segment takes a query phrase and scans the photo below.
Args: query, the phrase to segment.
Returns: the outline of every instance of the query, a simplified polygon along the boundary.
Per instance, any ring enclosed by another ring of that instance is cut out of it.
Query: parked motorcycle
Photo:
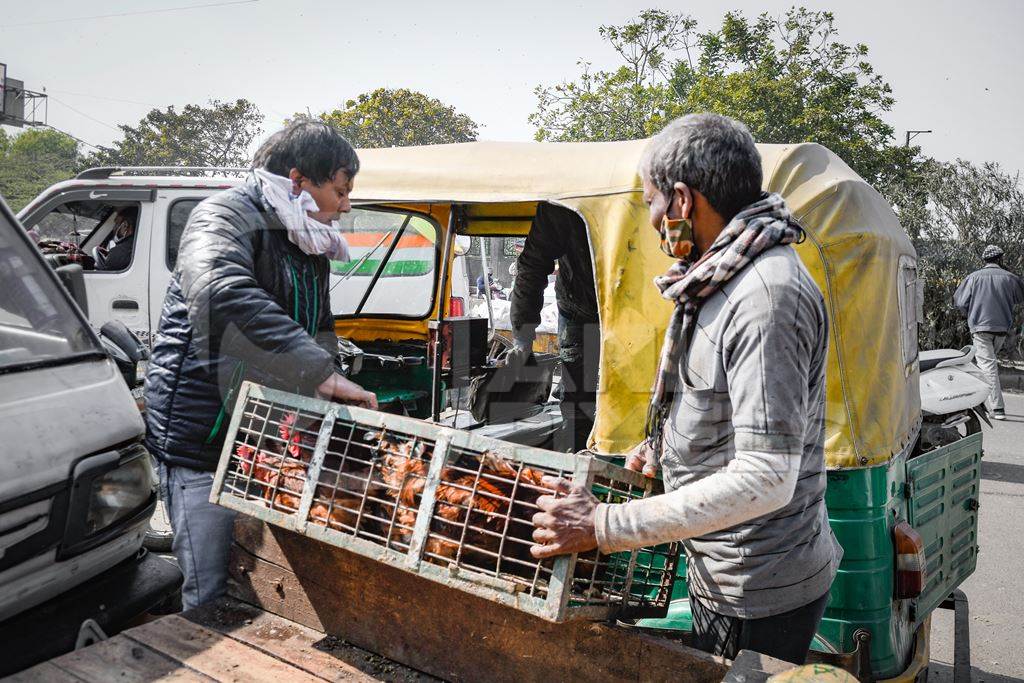
[[[974,362],[975,350],[973,346],[966,346],[959,350],[951,349],[941,349],[921,352],[919,357],[921,405],[923,415],[919,451],[924,452],[954,442],[963,436],[980,430],[980,420],[991,426],[985,406],[990,389],[986,376]],[[966,432],[959,431],[962,426]]]

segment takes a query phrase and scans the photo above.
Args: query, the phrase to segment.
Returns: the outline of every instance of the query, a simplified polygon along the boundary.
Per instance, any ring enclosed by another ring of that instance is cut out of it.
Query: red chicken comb
[[[248,475],[251,469],[252,465],[254,450],[252,447],[244,444],[239,444],[236,449],[236,454],[239,460],[238,466],[243,475]]]

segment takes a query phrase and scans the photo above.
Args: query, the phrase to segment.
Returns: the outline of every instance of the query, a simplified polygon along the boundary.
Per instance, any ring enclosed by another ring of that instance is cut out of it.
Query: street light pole
[[[920,134],[932,133],[932,130],[907,130],[906,133],[905,147],[909,147],[912,140]]]

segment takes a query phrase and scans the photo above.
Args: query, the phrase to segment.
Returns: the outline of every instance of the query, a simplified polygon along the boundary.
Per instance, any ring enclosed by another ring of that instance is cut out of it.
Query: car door
[[[186,224],[193,209],[202,201],[219,190],[214,188],[194,188],[178,190],[161,190],[158,195],[154,210],[153,240],[150,258],[149,302],[150,326],[154,333],[158,328],[163,303],[177,259],[179,243]]]
[[[115,210],[132,209],[134,217],[134,236],[128,265],[117,270],[86,269],[84,276],[89,305],[89,322],[98,328],[110,320],[121,321],[145,342],[150,336],[149,265],[156,190],[152,188],[114,188],[92,187],[71,189],[55,193],[23,219],[26,229],[34,228],[44,236],[75,242],[88,254],[94,253],[94,248],[105,246],[106,236],[102,232],[110,228],[110,218],[97,219]],[[71,235],[60,235],[61,226],[68,224],[74,225]]]

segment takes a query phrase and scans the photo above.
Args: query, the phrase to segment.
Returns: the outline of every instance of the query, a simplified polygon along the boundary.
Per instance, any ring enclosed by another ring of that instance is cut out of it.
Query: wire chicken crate
[[[417,420],[295,395],[247,382],[242,385],[214,482],[211,501],[276,525],[550,620],[659,617],[666,614],[677,570],[679,543],[602,556],[596,551],[537,561],[529,554],[537,497],[553,492],[541,486],[541,476],[553,475],[588,485],[603,502],[622,502],[652,494],[652,480],[592,456],[560,453],[517,445]]]

